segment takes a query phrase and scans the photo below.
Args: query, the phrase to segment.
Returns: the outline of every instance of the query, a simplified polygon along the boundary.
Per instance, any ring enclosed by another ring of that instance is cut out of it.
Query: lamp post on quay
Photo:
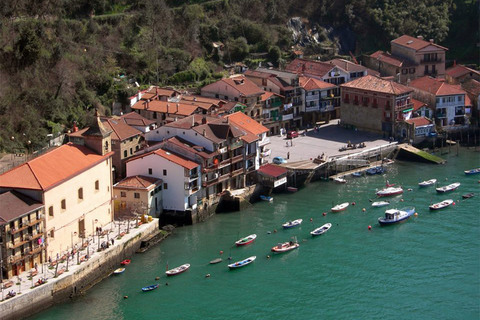
[[[73,239],[73,237],[77,235],[77,232],[73,231],[75,232],[71,232],[71,244],[72,250],[74,250]]]

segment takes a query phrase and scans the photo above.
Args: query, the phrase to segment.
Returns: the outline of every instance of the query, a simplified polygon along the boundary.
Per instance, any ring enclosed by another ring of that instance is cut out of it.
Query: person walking
[[[287,152],[287,160],[288,160],[290,156],[290,152]]]

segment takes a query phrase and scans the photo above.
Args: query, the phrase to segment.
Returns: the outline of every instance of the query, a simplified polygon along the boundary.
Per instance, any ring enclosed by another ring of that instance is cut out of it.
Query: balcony
[[[275,101],[271,103],[269,107],[271,108],[275,107],[279,107],[282,106],[282,101],[278,100],[280,101]]]
[[[226,180],[229,179],[230,175],[230,172],[226,173],[222,175],[218,178],[218,182],[221,182]]]
[[[13,234],[15,234],[28,228],[29,226],[29,224],[27,223],[23,223],[22,222],[21,227],[17,228],[14,228],[10,229],[10,233]]]
[[[321,110],[319,109],[321,108],[317,105],[318,106],[309,106],[305,107],[305,111],[308,112],[312,112]]]
[[[427,59],[421,59],[420,62],[421,64],[425,64],[438,63],[442,62],[442,59],[438,57],[437,58]]]
[[[408,103],[410,104],[406,104],[398,106],[395,107],[395,111],[402,111],[408,109],[413,108],[413,103]]]
[[[28,226],[33,226],[39,223],[43,222],[43,215],[39,218],[41,219],[36,219],[29,222]]]
[[[260,141],[259,142],[259,147],[266,146],[264,145],[270,144],[270,138],[268,137],[266,137]]]
[[[244,172],[244,168],[242,168],[232,171],[230,175],[232,176],[230,177],[234,177],[239,175],[243,173]]]
[[[229,149],[232,150],[236,149],[243,146],[243,141],[240,140],[240,141],[235,142],[230,144]]]
[[[15,249],[29,242],[28,240],[24,240],[22,241],[16,242],[15,244],[9,243],[9,248],[14,249]]]
[[[206,179],[208,180],[202,182],[202,186],[204,187],[208,187],[212,185],[217,183],[218,181],[218,174],[216,174],[213,178],[209,179]]]
[[[237,156],[231,158],[231,163],[233,163],[231,164],[236,163],[240,161],[243,160],[243,155],[241,154]]]
[[[281,117],[281,119],[282,121],[291,120],[293,119],[293,113],[289,114],[283,114]]]

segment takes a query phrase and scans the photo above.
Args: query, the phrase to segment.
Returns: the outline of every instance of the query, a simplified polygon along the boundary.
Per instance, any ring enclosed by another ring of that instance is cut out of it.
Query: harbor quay
[[[5,282],[1,289],[0,315],[2,320],[19,319],[27,317],[82,293],[112,273],[116,268],[120,267],[120,262],[126,258],[131,259],[131,257],[140,246],[142,241],[158,233],[158,218],[151,221],[137,225],[136,221],[115,221],[105,226],[101,235],[96,235],[85,240],[86,245],[75,254],[69,256],[64,260],[60,260],[58,264],[46,263],[37,265],[37,269],[29,270],[13,278],[11,286],[5,289]],[[6,299],[9,292],[15,292],[15,297]]]

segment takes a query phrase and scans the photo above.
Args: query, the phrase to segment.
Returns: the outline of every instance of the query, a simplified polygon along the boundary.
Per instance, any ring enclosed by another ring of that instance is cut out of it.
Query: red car
[[[287,139],[290,139],[298,137],[299,135],[297,131],[288,131],[287,134]]]

